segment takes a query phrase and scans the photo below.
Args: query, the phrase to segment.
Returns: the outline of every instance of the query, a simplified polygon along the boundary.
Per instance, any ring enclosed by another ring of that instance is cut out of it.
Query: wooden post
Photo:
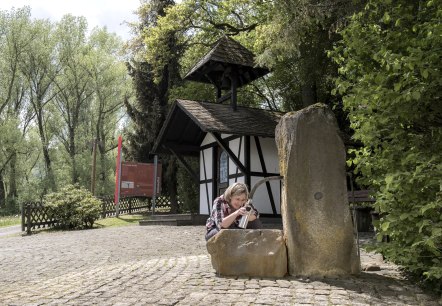
[[[102,217],[103,219],[106,218],[106,200],[104,197],[102,200]]]
[[[27,234],[30,235],[31,233],[31,228],[32,224],[31,219],[31,205],[33,204],[29,203],[26,206],[27,222]]]
[[[157,188],[157,173],[158,161],[158,157],[156,154],[154,157],[154,171],[153,184],[153,188],[152,205],[152,215],[156,214],[155,213],[156,198]]]
[[[238,79],[238,75],[236,69],[232,69],[231,80],[231,107],[233,111],[236,111],[237,109],[237,95]]]
[[[132,212],[132,198],[129,198],[129,214],[133,213]]]
[[[25,231],[25,208],[27,204],[25,203],[23,203],[21,207],[21,228],[22,232]]]
[[[116,165],[116,179],[115,190],[114,201],[115,205],[116,215],[118,218],[119,212],[119,204],[121,177],[121,157],[122,139],[121,134],[118,139],[118,147]]]

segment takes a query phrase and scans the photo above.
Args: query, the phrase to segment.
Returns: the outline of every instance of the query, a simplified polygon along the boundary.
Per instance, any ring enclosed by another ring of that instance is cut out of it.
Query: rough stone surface
[[[208,241],[207,248],[210,255],[213,268],[221,275],[228,276],[276,277],[284,277],[287,273],[287,253],[282,231],[274,229],[250,230],[240,230],[231,229],[227,230],[222,230]]]
[[[276,140],[280,162],[280,173],[284,176],[282,194],[281,212],[283,220],[284,235],[287,243],[289,275],[322,276],[331,276],[360,273],[360,266],[353,231],[347,196],[345,165],[345,149],[338,132],[337,122],[331,110],[324,104],[316,104],[299,111],[286,114],[279,123],[276,129]]]

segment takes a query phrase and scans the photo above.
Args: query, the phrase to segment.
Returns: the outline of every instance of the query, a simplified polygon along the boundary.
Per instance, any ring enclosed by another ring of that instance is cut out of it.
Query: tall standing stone
[[[286,114],[280,121],[276,129],[276,140],[280,163],[280,172],[284,177],[283,184],[281,210],[288,255],[288,267],[290,275],[318,276],[336,276],[348,274],[356,274],[360,272],[360,265],[355,240],[353,236],[352,222],[348,204],[345,167],[346,157],[345,148],[342,140],[338,134],[338,127],[334,114],[325,104],[316,104],[299,111]]]

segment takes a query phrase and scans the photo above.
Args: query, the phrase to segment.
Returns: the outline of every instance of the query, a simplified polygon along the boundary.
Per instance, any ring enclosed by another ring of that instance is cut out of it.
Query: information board
[[[154,181],[157,185],[156,190],[158,196],[161,192],[161,163],[157,163],[157,176],[155,180],[154,179],[155,167],[154,163],[122,162],[121,167],[121,173],[120,196],[139,196],[152,197],[154,192]]]

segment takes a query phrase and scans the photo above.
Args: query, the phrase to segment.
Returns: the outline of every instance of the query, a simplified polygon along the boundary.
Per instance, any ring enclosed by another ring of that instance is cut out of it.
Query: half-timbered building
[[[200,82],[211,83],[216,87],[217,99],[216,103],[185,100],[175,101],[159,134],[153,150],[155,154],[163,153],[175,155],[189,171],[200,186],[199,213],[206,216],[210,213],[213,200],[225,190],[229,184],[236,182],[245,182],[251,189],[261,178],[279,175],[279,164],[277,150],[274,138],[276,125],[283,113],[262,109],[238,106],[236,93],[238,88],[268,73],[267,69],[255,66],[253,54],[233,39],[224,36],[214,46],[191,70],[184,79]],[[280,181],[269,181],[257,190],[253,198],[254,205],[263,215],[276,216],[280,214],[280,201],[281,185]],[[199,156],[200,172],[194,174],[183,158],[185,156]],[[221,104],[225,101],[230,101],[230,104]],[[222,96],[223,91],[228,91],[226,95]]]

